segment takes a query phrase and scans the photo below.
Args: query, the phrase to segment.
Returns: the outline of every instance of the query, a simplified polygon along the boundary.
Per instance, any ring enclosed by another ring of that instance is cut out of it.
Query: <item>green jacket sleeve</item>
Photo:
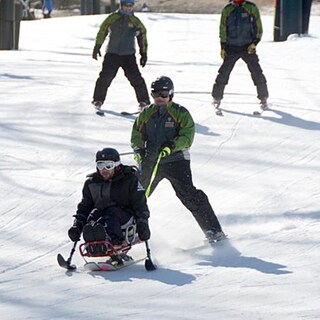
[[[254,4],[248,5],[248,3],[245,3],[244,9],[248,11],[251,16],[253,17],[256,25],[256,38],[260,40],[262,38],[263,30],[260,14],[258,7]]]
[[[221,14],[220,21],[220,26],[219,30],[220,42],[222,43],[226,43],[227,41],[227,19],[230,12],[229,13],[228,7],[225,7],[222,12]]]
[[[106,36],[107,38],[109,26],[115,22],[117,20],[121,18],[121,15],[117,12],[110,14],[103,22],[100,27],[96,37],[96,44],[102,45],[105,40]]]
[[[174,139],[173,141],[175,145],[175,148],[171,151],[175,152],[190,148],[193,142],[195,134],[195,124],[191,115],[185,108],[180,106],[178,110],[176,109],[171,108],[172,103],[171,101],[168,107],[169,113],[172,115],[176,122],[178,122],[180,127],[178,134]]]
[[[135,16],[131,16],[130,19],[130,20],[133,24],[137,30],[136,34],[137,40],[139,47],[140,51],[139,49],[140,54],[147,53],[148,46],[147,37],[147,31],[144,25],[140,20],[140,19]]]
[[[131,146],[133,150],[144,148],[144,143],[142,133],[143,129],[143,125],[147,122],[151,115],[156,111],[151,108],[148,108],[148,109],[141,113],[139,115],[135,120],[134,124],[132,128],[131,137]]]

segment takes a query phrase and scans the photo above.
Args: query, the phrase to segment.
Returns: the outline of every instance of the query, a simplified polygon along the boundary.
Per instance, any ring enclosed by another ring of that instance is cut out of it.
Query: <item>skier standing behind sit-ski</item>
[[[174,88],[172,80],[165,76],[161,76],[154,81],[151,86],[154,103],[141,112],[135,121],[132,130],[131,140],[132,146],[136,154],[136,158],[141,164],[142,173],[140,178],[143,186],[147,188],[150,184],[152,172],[161,154],[161,158],[155,178],[151,185],[151,194],[161,180],[165,178],[169,180],[177,196],[186,208],[191,212],[210,243],[225,239],[225,235],[205,193],[201,190],[197,189],[193,184],[190,163],[190,158],[189,149],[192,145],[195,133],[195,124],[190,114],[187,109],[172,101],[174,93]]]

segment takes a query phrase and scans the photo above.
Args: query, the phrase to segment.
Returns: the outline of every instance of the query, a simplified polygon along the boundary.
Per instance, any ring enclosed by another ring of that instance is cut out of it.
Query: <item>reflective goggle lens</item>
[[[151,94],[153,98],[157,98],[162,97],[160,98],[165,98],[169,97],[170,93],[168,90],[165,90],[161,91],[155,91],[151,92]]]
[[[120,164],[120,161],[116,162],[109,160],[105,160],[107,161],[98,161],[97,160],[96,165],[99,170],[107,169],[105,170],[111,170],[113,169]]]

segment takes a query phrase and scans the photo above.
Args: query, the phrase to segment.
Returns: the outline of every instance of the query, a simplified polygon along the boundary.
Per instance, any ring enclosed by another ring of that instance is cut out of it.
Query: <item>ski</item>
[[[124,111],[123,110],[120,114],[124,116],[129,116],[136,115],[140,113],[140,111],[130,112]]]
[[[84,269],[91,272],[96,271],[107,271],[105,272],[112,271],[117,271],[129,266],[145,260],[145,258],[143,258],[136,260],[129,256],[126,256],[125,259],[123,257],[120,262],[116,261],[96,262],[91,261],[84,264]]]
[[[96,113],[96,115],[103,117],[105,116],[105,113],[101,110],[97,110]]]
[[[73,263],[71,266],[70,262],[65,260],[61,254],[58,254],[57,256],[57,260],[60,267],[64,268],[70,271],[72,271],[76,269],[76,267]]]
[[[256,116],[261,116],[264,110],[260,111],[256,110],[254,112],[253,110],[253,115]]]
[[[139,111],[130,113],[125,111],[123,112],[118,113],[116,112],[109,112],[110,114],[123,116],[130,117],[135,116],[135,115],[140,113]],[[101,117],[105,117],[107,112],[109,111],[103,110],[100,109],[95,111],[96,115],[100,116]]]

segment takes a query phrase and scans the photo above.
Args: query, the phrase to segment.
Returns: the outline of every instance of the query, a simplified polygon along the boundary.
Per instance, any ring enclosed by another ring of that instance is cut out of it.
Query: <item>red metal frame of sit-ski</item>
[[[102,241],[97,241],[87,242],[80,244],[79,248],[81,256],[86,257],[109,257],[116,254],[127,253],[132,247],[132,245],[142,242],[139,240],[131,244],[123,243],[125,244],[119,245],[114,245],[110,242],[106,240],[100,240]],[[97,245],[99,244],[105,244],[107,247],[107,252],[106,250],[104,254],[97,254],[93,255],[89,253],[85,248],[89,245]]]

